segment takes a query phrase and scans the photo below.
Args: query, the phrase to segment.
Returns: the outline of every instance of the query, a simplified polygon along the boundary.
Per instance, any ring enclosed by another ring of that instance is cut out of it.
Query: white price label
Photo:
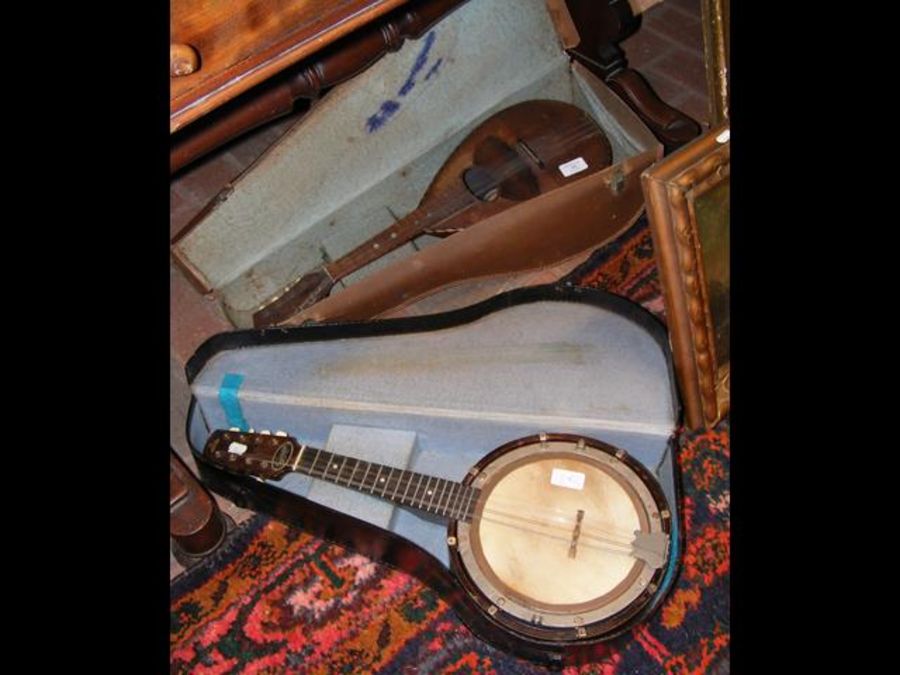
[[[576,490],[582,490],[585,482],[585,474],[558,468],[553,468],[551,475],[551,484],[557,486],[563,487]]]
[[[578,157],[562,164],[558,167],[564,177],[568,177],[578,173],[588,168],[588,165],[582,157]]]

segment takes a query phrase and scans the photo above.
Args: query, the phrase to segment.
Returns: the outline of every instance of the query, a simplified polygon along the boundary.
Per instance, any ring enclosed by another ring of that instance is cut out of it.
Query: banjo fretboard
[[[446,479],[367,461],[302,445],[293,438],[281,435],[246,433],[220,430],[212,434],[204,452],[209,459],[226,470],[252,475],[261,478],[280,478],[287,473],[295,472],[343,486],[434,515],[467,522],[471,520],[480,490]]]
[[[393,502],[445,517],[466,521],[470,521],[479,490],[457,482],[354,458],[308,447],[303,449],[296,468],[292,466],[292,470],[340,485],[377,496]]]

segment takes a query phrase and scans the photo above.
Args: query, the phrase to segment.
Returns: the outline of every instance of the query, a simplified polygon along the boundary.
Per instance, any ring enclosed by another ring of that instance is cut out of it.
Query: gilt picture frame
[[[730,25],[730,0],[701,0],[702,28],[707,86],[709,94],[709,118],[712,125],[720,124],[729,118],[730,41],[729,29]]]
[[[686,428],[695,429],[712,427],[728,413],[730,402],[730,126],[724,122],[642,173],[642,182],[666,311],[666,315],[678,383],[682,398]]]

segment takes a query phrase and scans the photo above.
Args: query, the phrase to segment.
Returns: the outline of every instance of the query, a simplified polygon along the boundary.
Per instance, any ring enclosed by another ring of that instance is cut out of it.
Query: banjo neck
[[[289,473],[297,473],[323,480],[427,513],[463,522],[471,521],[480,490],[450,480],[359,459],[307,446],[286,435],[217,430],[211,435],[204,449],[204,455],[211,463],[229,472],[249,475],[261,479],[279,479]]]
[[[470,521],[479,491],[454,481],[358,459],[314,448],[305,447],[296,460],[297,465],[294,471],[365,493],[374,495],[395,503],[454,520]]]

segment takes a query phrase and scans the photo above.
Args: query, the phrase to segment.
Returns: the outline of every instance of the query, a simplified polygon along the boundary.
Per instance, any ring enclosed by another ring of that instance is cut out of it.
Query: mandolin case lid
[[[540,0],[478,0],[462,4],[419,39],[409,41],[358,76],[334,88],[224,193],[172,247],[173,257],[200,287],[217,291],[231,320],[238,326],[250,326],[253,312],[323,260],[335,260],[415,208],[439,168],[474,128],[497,111],[529,99],[553,99],[575,104],[595,118],[611,141],[614,165],[648,153],[654,158],[661,146],[633,112],[597,78],[572,63],[565,50],[574,41],[564,2]],[[344,280],[351,285],[395,261],[415,255],[417,249],[409,243]],[[416,245],[440,247],[444,242],[425,237]]]

